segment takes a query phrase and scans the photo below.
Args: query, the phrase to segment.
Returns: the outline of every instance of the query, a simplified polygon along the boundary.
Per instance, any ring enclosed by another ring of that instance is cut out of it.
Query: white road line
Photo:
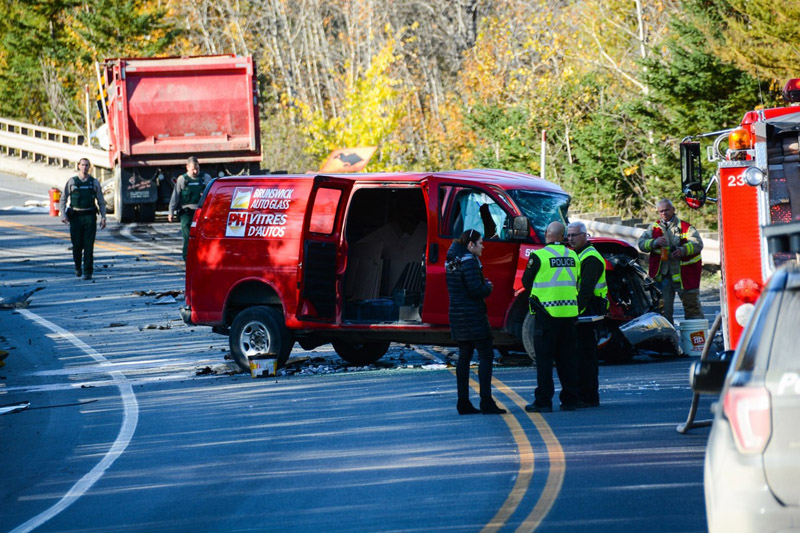
[[[33,193],[11,189],[0,187],[0,191],[16,194],[24,196],[29,196],[41,198],[49,198],[49,196],[47,195]]]
[[[131,241],[143,243],[147,243],[150,248],[154,248],[162,251],[166,253],[173,253],[181,248],[175,246],[170,247],[157,243],[153,243],[152,239],[143,239],[133,234],[133,230],[139,226],[135,224],[126,224],[121,227],[120,231],[120,235]],[[154,229],[152,230],[160,236],[169,237],[174,236],[174,234],[169,234]]]
[[[105,472],[125,450],[133,437],[138,421],[138,403],[130,382],[122,372],[116,371],[109,371],[108,373],[114,380],[119,390],[123,405],[123,419],[119,434],[109,450],[99,463],[85,475],[53,506],[14,529],[10,533],[17,533],[28,532],[40,526],[67,508],[91,488]],[[109,363],[106,358],[69,332],[26,309],[19,309],[22,315],[66,339],[96,361],[102,363]]]

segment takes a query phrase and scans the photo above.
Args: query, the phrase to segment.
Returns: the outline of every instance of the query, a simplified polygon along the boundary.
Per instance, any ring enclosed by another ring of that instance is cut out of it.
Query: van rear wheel
[[[337,354],[344,360],[352,364],[363,365],[369,365],[379,360],[388,350],[391,343],[387,341],[369,342],[360,344],[356,344],[345,341],[338,340],[332,342],[333,347]]]
[[[260,355],[274,354],[278,367],[284,366],[290,354],[293,343],[292,335],[286,327],[282,316],[279,310],[275,308],[262,306],[254,306],[246,309],[239,313],[234,320],[229,333],[229,343],[232,355],[236,363],[242,370],[250,372],[249,357]]]

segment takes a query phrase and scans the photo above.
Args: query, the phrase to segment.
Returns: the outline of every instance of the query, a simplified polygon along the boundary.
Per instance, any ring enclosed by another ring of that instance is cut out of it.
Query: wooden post
[[[85,87],[85,95],[86,117],[86,134],[85,143],[87,147],[91,147],[91,142],[90,137],[92,132],[91,129],[91,112],[90,101],[89,86],[88,83]]]

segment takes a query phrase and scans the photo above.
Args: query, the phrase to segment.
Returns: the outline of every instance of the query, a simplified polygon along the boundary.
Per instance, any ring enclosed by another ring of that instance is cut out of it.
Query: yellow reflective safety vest
[[[605,302],[606,310],[608,306],[607,296],[608,290],[606,279],[605,260],[601,254],[592,246],[588,244],[578,255],[580,260],[582,263],[586,257],[594,257],[598,259],[603,266],[602,273],[595,286],[593,289],[593,295],[604,300]]]
[[[559,243],[553,243],[533,252],[540,259],[540,266],[535,276],[531,291],[531,296],[536,298],[549,315],[557,318],[578,316],[577,290],[580,274],[579,258],[575,251]]]

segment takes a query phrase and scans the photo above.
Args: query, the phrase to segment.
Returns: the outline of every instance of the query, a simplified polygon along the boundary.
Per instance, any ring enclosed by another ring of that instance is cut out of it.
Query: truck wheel
[[[145,223],[151,223],[155,221],[156,211],[156,203],[147,203],[140,205],[140,222]]]
[[[133,222],[135,215],[135,205],[129,204],[121,203],[118,218],[119,222],[125,224]]]
[[[350,363],[358,365],[368,365],[373,363],[380,359],[388,350],[391,343],[387,341],[370,342],[361,344],[355,344],[344,341],[338,340],[332,342],[333,347],[337,354],[344,360]]]
[[[535,314],[527,313],[523,321],[521,336],[522,336],[522,341],[526,352],[533,362],[534,366],[536,365],[536,360],[533,339],[534,324],[535,320]]]
[[[284,366],[290,354],[293,344],[292,335],[286,327],[282,316],[279,310],[275,308],[262,306],[252,306],[239,313],[234,320],[229,333],[229,343],[232,355],[235,361],[240,368],[249,373],[250,369],[248,357],[265,354],[276,354],[278,367]]]

